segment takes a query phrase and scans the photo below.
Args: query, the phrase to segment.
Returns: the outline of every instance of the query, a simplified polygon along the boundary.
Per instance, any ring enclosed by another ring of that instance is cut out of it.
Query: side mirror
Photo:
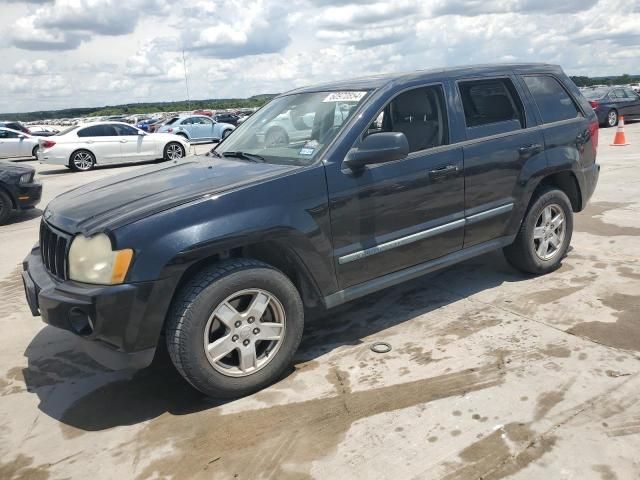
[[[344,165],[354,171],[362,169],[365,165],[383,163],[401,159],[406,157],[410,152],[409,144],[405,135],[401,132],[382,132],[369,135],[364,139],[359,147],[350,149],[344,161]]]
[[[138,130],[137,133],[138,136],[142,136],[146,135],[146,132],[142,131],[143,130]]]
[[[23,134],[19,134],[16,136],[20,139],[23,139],[27,137]]]

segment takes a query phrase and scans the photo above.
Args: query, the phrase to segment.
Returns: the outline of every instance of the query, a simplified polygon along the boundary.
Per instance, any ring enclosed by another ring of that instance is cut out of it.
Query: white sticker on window
[[[335,102],[342,101],[353,102],[357,102],[361,100],[365,96],[367,92],[363,91],[339,91],[330,93],[322,102]]]
[[[314,153],[314,149],[312,148],[305,147],[301,149],[299,153],[300,155],[304,155],[306,156],[311,155]]]

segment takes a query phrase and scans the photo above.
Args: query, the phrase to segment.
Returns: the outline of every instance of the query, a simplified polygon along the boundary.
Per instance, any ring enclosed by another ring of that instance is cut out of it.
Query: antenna
[[[183,47],[182,52],[183,66],[184,70],[185,82],[187,98],[188,105],[188,109],[191,110],[190,101],[189,87],[187,70],[185,56],[185,52]]]

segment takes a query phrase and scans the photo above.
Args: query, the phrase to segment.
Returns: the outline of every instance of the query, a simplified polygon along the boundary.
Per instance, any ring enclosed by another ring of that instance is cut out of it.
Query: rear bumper
[[[582,199],[582,208],[584,209],[594,192],[599,178],[600,166],[598,163],[594,163],[594,164],[586,168],[581,171],[580,188]]]
[[[23,280],[26,298],[33,316],[41,316],[44,323],[75,333],[82,348],[95,360],[105,366],[115,370],[144,368],[152,362],[171,295],[164,290],[165,281],[148,282],[107,286],[91,285],[70,281],[58,281],[47,272],[42,262],[39,248],[35,247],[23,263]]]

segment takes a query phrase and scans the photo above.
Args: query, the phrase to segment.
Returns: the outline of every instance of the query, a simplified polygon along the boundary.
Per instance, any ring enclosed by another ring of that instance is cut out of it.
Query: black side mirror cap
[[[359,147],[350,149],[344,161],[345,166],[354,171],[362,169],[368,164],[375,164],[388,162],[401,159],[407,157],[410,152],[408,141],[403,132],[381,132],[368,135],[361,143]]]

